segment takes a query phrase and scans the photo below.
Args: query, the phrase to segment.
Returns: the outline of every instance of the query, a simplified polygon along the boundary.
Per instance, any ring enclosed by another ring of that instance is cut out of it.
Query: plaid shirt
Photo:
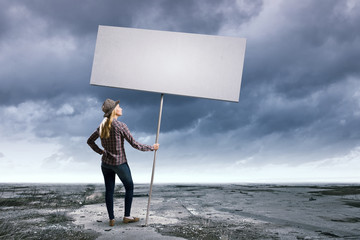
[[[110,137],[106,139],[101,139],[101,144],[105,150],[101,150],[95,142],[99,136],[99,129],[98,127],[88,139],[87,144],[96,152],[102,155],[102,162],[111,165],[119,165],[127,162],[124,146],[124,139],[126,139],[132,147],[142,151],[153,151],[154,147],[152,146],[138,143],[132,136],[126,124],[114,119],[111,126],[110,133]]]

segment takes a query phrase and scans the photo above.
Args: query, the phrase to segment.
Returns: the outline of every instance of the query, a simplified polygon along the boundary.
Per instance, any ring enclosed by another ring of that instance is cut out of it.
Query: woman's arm
[[[98,139],[96,138],[99,138],[99,134],[98,130],[95,130],[93,134],[88,138],[87,143],[93,150],[101,155],[105,152],[104,151],[100,149],[96,143],[94,142]]]
[[[141,151],[153,151],[158,149],[159,148],[159,144],[154,144],[153,146],[144,144],[142,144],[136,141],[131,134],[126,124],[118,122],[120,124],[120,128],[123,135],[126,140],[128,141],[131,146]]]

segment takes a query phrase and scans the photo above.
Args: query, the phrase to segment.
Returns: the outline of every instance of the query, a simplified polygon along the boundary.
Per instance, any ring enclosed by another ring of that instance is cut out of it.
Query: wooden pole
[[[148,202],[147,209],[145,225],[146,226],[148,225],[148,221],[150,204],[151,200],[152,188],[154,176],[155,169],[156,157],[157,150],[154,151],[154,156],[153,163],[151,179],[150,186]],[[161,94],[160,107],[158,122],[158,126],[157,131],[155,144],[156,143],[157,145],[159,136],[160,131],[161,119],[162,114],[163,102],[164,94]]]

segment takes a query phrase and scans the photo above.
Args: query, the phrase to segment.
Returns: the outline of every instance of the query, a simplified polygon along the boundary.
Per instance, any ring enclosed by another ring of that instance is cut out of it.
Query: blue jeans
[[[115,175],[118,175],[123,184],[125,188],[125,212],[124,216],[130,216],[131,207],[132,203],[133,195],[133,191],[134,187],[131,174],[130,169],[127,163],[119,165],[111,165],[102,163],[101,167],[104,178],[105,184],[105,197],[106,205],[109,217],[109,220],[114,219],[113,200],[114,191],[115,183]]]

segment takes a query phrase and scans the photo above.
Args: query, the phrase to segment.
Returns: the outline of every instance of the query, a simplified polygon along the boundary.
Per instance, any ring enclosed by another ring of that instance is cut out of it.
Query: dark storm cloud
[[[159,110],[160,94],[140,91],[93,86],[89,84],[98,25],[105,25],[241,37],[247,38],[244,68],[239,103],[234,103],[170,95],[165,95],[160,141],[160,166],[186,173],[189,167],[211,173],[209,179],[218,174],[233,174],[238,181],[243,181],[242,170],[257,173],[257,169],[275,171],[274,176],[285,166],[296,166],[293,170],[312,169],[322,164],[326,166],[324,170],[341,166],[341,176],[346,177],[348,163],[355,162],[359,156],[360,124],[360,71],[358,66],[360,55],[360,33],[357,26],[360,21],[360,1],[332,0],[268,0],[264,1],[238,0],[217,1],[213,0],[109,0],[105,1],[37,0],[2,0],[0,4],[0,142],[5,148],[0,150],[0,156],[3,172],[11,166],[15,173],[27,166],[41,166],[60,176],[70,168],[91,172],[99,158],[86,144],[87,137],[97,128],[102,119],[101,105],[106,98],[119,99],[124,114],[119,120],[126,123],[134,136],[141,143],[152,144],[155,138]],[[147,161],[145,155],[137,155],[128,144],[126,150],[131,161]],[[23,151],[17,151],[20,145]]]
[[[282,21],[271,18],[268,24],[258,31],[261,37],[254,35],[248,37],[240,104],[233,119],[239,123],[238,128],[244,127],[251,129],[250,134],[258,138],[277,133],[289,138],[302,134],[310,138],[316,138],[318,142],[313,144],[314,149],[318,145],[346,142],[349,147],[356,145],[356,141],[348,142],[349,136],[359,138],[358,115],[353,113],[359,106],[355,90],[359,88],[358,80],[360,76],[360,70],[357,65],[360,60],[360,53],[354,49],[360,49],[359,32],[356,24],[360,19],[360,7],[357,2],[327,1],[282,1],[280,5]],[[244,111],[250,115],[247,121],[239,122],[240,114]],[[208,124],[215,124],[216,121],[209,120]],[[268,34],[262,34],[260,30],[265,30]],[[266,27],[271,27],[271,31],[267,31]],[[247,103],[242,106],[242,100]]]
[[[96,34],[98,25],[112,25],[131,26],[132,22],[132,16],[143,9],[142,7],[146,8],[146,1],[124,1],[110,0],[99,3],[100,2],[92,0],[84,1],[73,1],[69,0],[59,1],[43,1],[39,0],[23,1],[18,1],[2,1],[2,7],[3,16],[7,16],[11,15],[11,12],[24,8],[34,17],[38,17],[46,21],[47,27],[47,32],[48,36],[55,35],[55,36],[66,33],[80,37],[84,35],[91,35],[96,38]],[[13,28],[21,28],[21,26],[15,25],[14,22],[8,21],[3,21],[1,25],[2,25],[4,29]]]
[[[153,1],[56,1],[1,1],[0,41],[1,64],[6,67],[0,74],[1,83],[0,96],[0,105],[21,103],[30,100],[45,100],[53,110],[69,102],[75,111],[68,115],[59,115],[57,120],[49,121],[36,127],[38,136],[55,137],[66,132],[79,136],[87,136],[90,126],[96,126],[101,119],[101,103],[106,98],[120,99],[125,112],[123,119],[132,130],[148,133],[155,132],[159,106],[160,94],[93,86],[89,85],[97,28],[99,24],[218,35],[225,25],[235,31],[234,35],[248,38],[240,100],[238,104],[168,95],[165,96],[163,118],[161,131],[165,133],[176,130],[183,131],[196,126],[198,136],[210,136],[217,133],[229,134],[239,130],[251,141],[276,133],[290,138],[301,132],[306,136],[331,140],[351,138],[359,140],[357,117],[345,109],[358,109],[356,99],[345,94],[355,95],[348,86],[358,87],[357,82],[346,81],[348,77],[359,78],[359,52],[359,33],[356,23],[360,22],[359,4],[350,7],[342,1],[280,1],[279,19],[267,19],[270,23],[252,31],[258,34],[247,36],[240,31],[249,27],[265,9],[262,1],[169,1]],[[87,120],[80,117],[89,108],[98,109],[99,118],[92,115]],[[94,97],[97,101],[81,103],[88,96]],[[77,122],[82,122],[82,127],[75,127]],[[331,91],[326,90],[332,85]]]
[[[261,1],[240,2],[245,8],[234,7],[235,1],[108,1],[100,5],[97,1],[74,2],[70,1],[2,1],[2,9],[1,33],[3,63],[8,67],[0,74],[2,85],[0,92],[0,100],[2,104],[10,103],[17,104],[29,100],[41,100],[45,99],[55,107],[66,101],[73,96],[88,94],[103,100],[108,97],[124,99],[123,104],[138,108],[145,103],[150,110],[138,111],[139,115],[147,114],[157,108],[158,100],[158,94],[90,86],[89,81],[98,24],[131,27],[145,27],[154,29],[213,34],[217,34],[224,22],[235,22],[240,26],[261,11]],[[197,99],[175,98],[170,96],[167,103],[170,109],[180,108],[185,104],[189,104],[179,111],[171,111],[173,122],[164,126],[165,131],[180,127],[184,127],[195,122],[197,118],[207,114],[204,107],[199,106],[200,111],[190,108]],[[140,117],[139,122],[142,130],[148,131],[149,121],[142,122]],[[149,20],[142,23],[141,19]]]
[[[237,2],[233,0],[222,1],[212,0],[201,1],[185,0],[179,1],[158,1],[158,7],[157,24],[161,23],[161,20],[165,22],[164,30],[206,34],[212,34],[217,35],[220,28],[223,26],[224,22],[232,22],[238,26],[247,22],[253,17],[259,14],[262,6],[262,1],[238,1],[239,5],[237,6]]]
[[[252,56],[249,56],[249,60],[246,71],[250,73],[251,80],[266,82],[276,85],[276,91],[289,97],[303,97],[332,83],[342,81],[347,77],[353,75],[359,76],[359,69],[356,63],[360,60],[360,55],[353,50],[359,47],[359,38],[360,34],[356,23],[360,21],[360,8],[357,3],[354,8],[350,8],[344,1],[334,1],[285,1],[281,3],[281,7],[287,10],[282,13],[284,16],[284,22],[275,23],[273,27],[272,34],[264,37],[261,42],[257,42],[257,48]],[[250,38],[247,54],[252,50],[253,46]]]
[[[0,102],[13,101],[20,102],[29,99],[49,99],[53,96],[66,92],[70,95],[87,92],[91,94],[100,94],[99,97],[103,97],[108,94],[112,95],[115,90],[90,88],[89,83],[93,54],[98,24],[128,27],[146,27],[154,29],[201,33],[216,34],[226,19],[228,12],[217,10],[225,7],[230,8],[234,1],[219,2],[215,1],[108,1],[101,3],[94,1],[2,1],[1,38],[3,44],[2,54],[9,69],[1,74],[2,85]],[[251,13],[241,11],[231,10],[234,16],[244,22],[250,18]],[[141,99],[141,94],[134,92],[134,99]],[[253,14],[258,14],[258,8],[252,7]],[[260,2],[250,2],[250,6],[257,6]],[[64,53],[64,56],[59,56],[57,50]],[[150,19],[142,24],[140,19]],[[16,51],[10,51],[12,47]],[[128,97],[128,93],[123,93]]]

